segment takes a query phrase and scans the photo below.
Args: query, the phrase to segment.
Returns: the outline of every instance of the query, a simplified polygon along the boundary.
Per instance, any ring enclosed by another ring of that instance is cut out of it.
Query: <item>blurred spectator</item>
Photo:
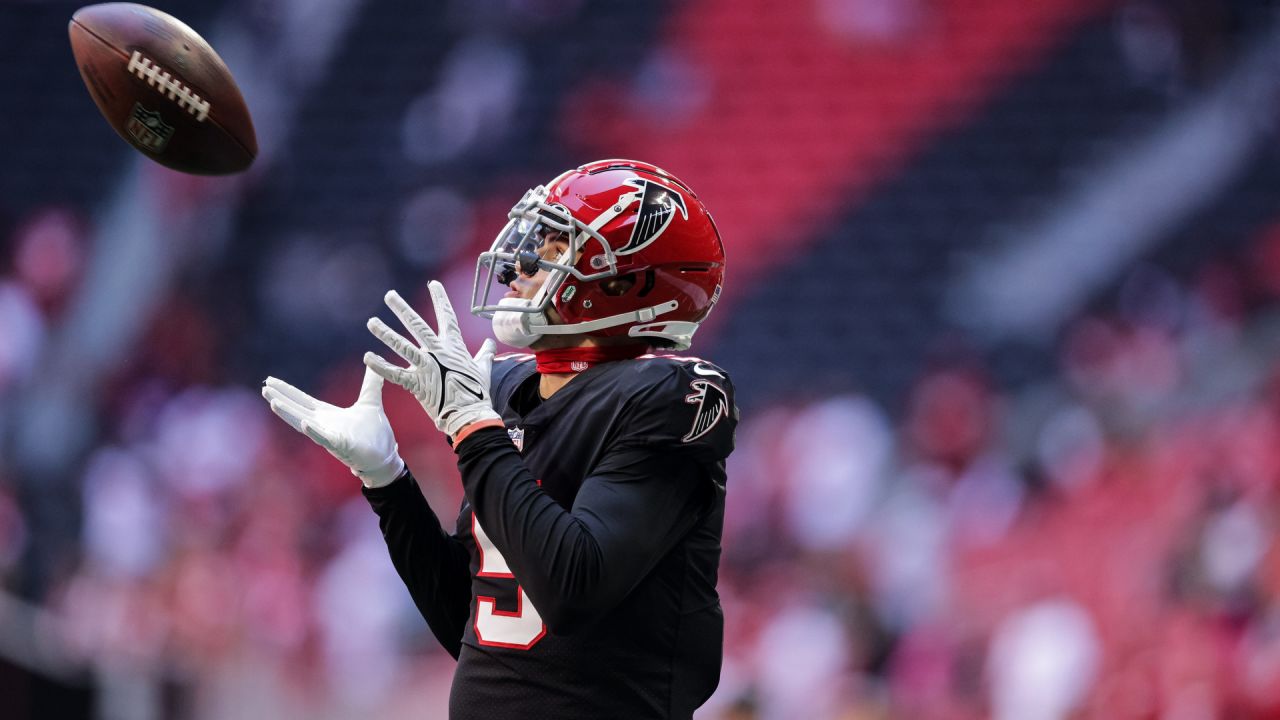
[[[989,670],[992,688],[992,717],[998,720],[1061,720],[1073,716],[1084,704],[1098,671],[1099,649],[1096,634],[1086,612],[1077,604],[1066,598],[1044,601],[1011,615],[998,627],[992,641]]]
[[[806,551],[833,550],[849,546],[881,494],[893,448],[891,429],[879,408],[866,399],[841,397],[816,404],[790,417],[778,451],[792,460],[783,467],[784,475],[778,479],[786,488],[785,505],[788,534]]]
[[[0,345],[0,400],[15,386],[24,381],[35,368],[46,334],[45,320],[34,300],[25,286],[0,280],[0,336],[5,339]],[[4,418],[4,408],[0,408],[0,418]]]
[[[23,284],[46,315],[57,315],[73,290],[80,277],[84,263],[85,230],[82,221],[66,208],[54,207],[33,214],[15,233],[14,266],[18,280]]]
[[[149,468],[134,454],[118,448],[105,447],[97,450],[89,462],[84,481],[83,502],[85,557],[104,576],[122,579],[141,578],[156,572],[165,555],[169,540],[166,525],[169,511],[157,505],[163,497]]]

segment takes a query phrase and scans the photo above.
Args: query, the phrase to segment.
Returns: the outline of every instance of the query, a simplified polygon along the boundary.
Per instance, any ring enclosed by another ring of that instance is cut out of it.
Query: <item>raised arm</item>
[[[296,430],[305,434],[343,463],[361,480],[365,494],[376,512],[394,564],[419,609],[444,647],[457,657],[469,604],[469,571],[466,551],[460,542],[445,533],[398,454],[398,446],[382,406],[383,379],[367,368],[359,395],[354,404],[342,408],[317,399],[275,377],[267,378],[261,393],[273,412]]]
[[[408,589],[415,604],[442,646],[454,657],[458,656],[468,616],[471,592],[468,553],[462,542],[444,531],[437,517],[428,505],[412,475],[406,470],[397,480],[383,487],[362,489],[375,512],[394,566]]]

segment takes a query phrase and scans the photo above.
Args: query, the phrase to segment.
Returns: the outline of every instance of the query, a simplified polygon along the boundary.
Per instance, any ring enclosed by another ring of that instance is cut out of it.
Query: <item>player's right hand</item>
[[[367,367],[357,401],[349,407],[341,408],[316,399],[287,383],[274,377],[267,377],[261,394],[268,402],[272,411],[296,430],[306,435],[346,465],[367,487],[379,487],[391,483],[403,470],[405,465],[398,452],[398,445],[382,404],[383,379]]]

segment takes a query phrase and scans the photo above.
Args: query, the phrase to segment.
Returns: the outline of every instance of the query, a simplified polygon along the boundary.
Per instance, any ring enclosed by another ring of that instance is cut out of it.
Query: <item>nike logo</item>
[[[463,371],[451,367],[443,363],[435,353],[427,352],[427,356],[436,364],[439,370],[439,399],[437,405],[437,413],[443,413],[441,417],[446,419],[453,414],[456,408],[444,414],[444,406],[447,396],[446,384],[452,378],[456,387],[475,397],[479,401],[484,401],[484,393],[479,387],[479,381],[471,375]]]

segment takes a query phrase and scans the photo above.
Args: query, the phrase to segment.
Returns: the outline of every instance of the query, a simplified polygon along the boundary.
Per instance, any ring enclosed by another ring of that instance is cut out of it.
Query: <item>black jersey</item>
[[[651,356],[590,367],[545,401],[537,397],[535,362],[528,355],[499,358],[492,371],[493,404],[507,427],[477,430],[456,447],[465,496],[454,534],[446,534],[408,473],[387,487],[364,491],[377,513],[395,565],[436,637],[459,660],[449,704],[452,720],[507,718],[689,718],[718,685],[724,627],[716,586],[724,506],[725,466],[737,420],[732,386],[724,370],[698,359]]]

